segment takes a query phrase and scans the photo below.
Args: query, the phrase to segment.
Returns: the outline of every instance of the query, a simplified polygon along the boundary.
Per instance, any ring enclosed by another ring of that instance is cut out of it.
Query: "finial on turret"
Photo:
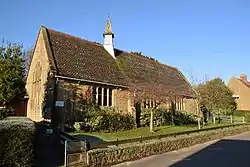
[[[114,32],[113,34],[111,23],[110,15],[108,12],[108,18],[104,32],[103,36],[104,35],[112,35],[114,39]]]

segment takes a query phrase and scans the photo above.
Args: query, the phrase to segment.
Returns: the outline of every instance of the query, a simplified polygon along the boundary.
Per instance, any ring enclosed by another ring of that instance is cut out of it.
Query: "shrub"
[[[91,105],[80,105],[79,109],[78,109],[73,113],[75,114],[74,117],[74,121],[77,122],[83,122],[88,121],[86,120],[92,118],[90,117],[95,117],[99,115],[101,115],[105,112],[102,110],[101,110],[99,106]]]
[[[154,112],[154,126],[160,126],[169,125],[173,123],[176,125],[187,125],[196,124],[196,121],[194,115],[190,113],[186,112],[179,111],[175,111],[174,116],[174,122],[172,122],[172,112],[170,112],[165,109],[156,109]],[[141,114],[140,122],[142,127],[149,126],[150,122],[150,109],[144,109]]]
[[[154,117],[153,122],[154,120],[154,126],[158,126],[169,125],[171,122],[171,113],[170,113],[165,109],[156,109],[154,112]],[[150,117],[151,113],[150,109],[143,109],[143,111],[141,113],[140,122],[142,127],[149,126],[150,124]]]
[[[133,160],[149,156],[179,149],[197,144],[206,142],[211,140],[218,139],[228,136],[237,134],[248,131],[250,130],[249,124],[248,126],[243,126],[226,128],[215,130],[206,131],[206,132],[195,133],[188,135],[182,135],[175,137],[171,137],[159,140],[153,140],[147,141],[140,143],[132,143],[120,146],[121,147],[113,147],[101,149],[96,149],[88,151],[87,156],[90,166],[108,166],[126,161]]]
[[[105,132],[122,131],[128,130],[134,128],[135,126],[135,122],[134,118],[130,115],[124,115],[113,111],[111,112],[106,111],[102,111],[98,113],[95,112],[90,115],[90,114],[87,115],[89,116],[85,118],[84,121],[80,122],[76,122],[74,126],[76,130],[76,131],[91,132],[101,131]]]
[[[106,112],[101,116],[97,117],[100,119],[96,119],[100,122],[95,122],[96,129],[94,130],[101,131],[111,132],[114,131],[123,131],[131,129],[135,127],[135,122],[134,118],[130,115],[124,115],[114,112]]]
[[[194,115],[191,113],[177,111],[176,113],[175,111],[174,120],[174,124],[177,125],[190,125],[197,124],[197,120],[196,122]]]
[[[127,115],[121,114],[115,111],[114,108],[108,108],[106,107],[101,109],[99,106],[91,105],[81,105],[77,111],[75,111],[75,123],[74,127],[76,131],[89,132],[94,132],[101,131],[105,132],[122,131],[131,129],[135,127],[135,122],[134,118],[130,115]]]
[[[88,132],[93,131],[93,127],[92,127],[86,122],[75,122],[74,127],[75,131],[78,132]]]
[[[9,116],[13,116],[14,114],[14,109],[9,108],[11,109],[7,108],[1,108],[0,111],[0,120],[1,120]]]
[[[0,160],[0,166],[13,166],[20,167],[33,166],[34,160],[33,151],[34,145],[33,147],[35,128],[34,124],[30,119],[22,117],[10,117],[0,121],[0,155],[1,159]]]
[[[80,132],[81,130],[81,123],[83,122],[75,122],[74,127],[76,132]]]

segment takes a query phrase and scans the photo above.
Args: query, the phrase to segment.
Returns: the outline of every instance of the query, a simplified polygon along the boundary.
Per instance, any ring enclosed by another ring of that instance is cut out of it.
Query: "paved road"
[[[203,144],[199,144],[191,147],[158,155],[156,155],[139,160],[131,162],[127,162],[113,166],[114,167],[169,167],[167,166],[174,167],[233,167],[250,167],[250,131],[242,134],[220,140],[211,141]]]

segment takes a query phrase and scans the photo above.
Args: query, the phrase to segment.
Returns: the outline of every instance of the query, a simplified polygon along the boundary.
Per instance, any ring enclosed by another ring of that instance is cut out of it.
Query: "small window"
[[[112,93],[113,93],[112,89],[109,89],[109,95],[108,99],[109,97],[109,102],[108,106],[112,106],[112,95],[113,97]]]
[[[141,104],[142,108],[146,108],[146,101],[144,99]]]
[[[153,108],[154,106],[154,101],[152,100],[150,100],[150,108]]]
[[[104,88],[104,94],[103,98],[104,96],[103,102],[103,106],[107,106],[107,99],[108,101],[107,92],[107,88]]]
[[[92,92],[92,100],[93,104],[96,104],[97,103],[96,98],[97,92],[97,88],[95,87],[93,87]]]
[[[97,87],[93,87],[92,101],[93,103],[97,103],[100,106],[112,106],[112,89],[108,88]]]
[[[158,106],[158,102],[155,100],[150,99],[148,100],[144,100],[141,105],[143,109],[144,108],[154,108]]]
[[[100,105],[101,107],[102,103],[102,88],[98,87],[98,105]]]

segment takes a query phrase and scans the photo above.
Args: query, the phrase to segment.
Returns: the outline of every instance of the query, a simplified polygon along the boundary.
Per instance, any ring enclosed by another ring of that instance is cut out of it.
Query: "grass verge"
[[[245,120],[246,122],[250,122],[250,111],[248,110],[238,110],[234,112],[233,115],[234,116],[245,116]]]
[[[199,128],[196,126],[159,126],[161,127],[156,127],[154,128],[155,132],[151,132],[149,131],[149,127],[143,127],[126,131],[119,132],[105,133],[98,132],[86,133],[71,133],[71,135],[73,135],[79,139],[82,140],[87,140],[87,141],[95,143],[103,141],[113,141],[119,139],[117,140],[133,139],[131,138],[145,137],[163,134],[167,134],[177,132],[182,132],[194,130],[196,130]],[[221,123],[219,124],[209,124],[203,127],[203,129],[214,127],[232,125],[229,123]]]

